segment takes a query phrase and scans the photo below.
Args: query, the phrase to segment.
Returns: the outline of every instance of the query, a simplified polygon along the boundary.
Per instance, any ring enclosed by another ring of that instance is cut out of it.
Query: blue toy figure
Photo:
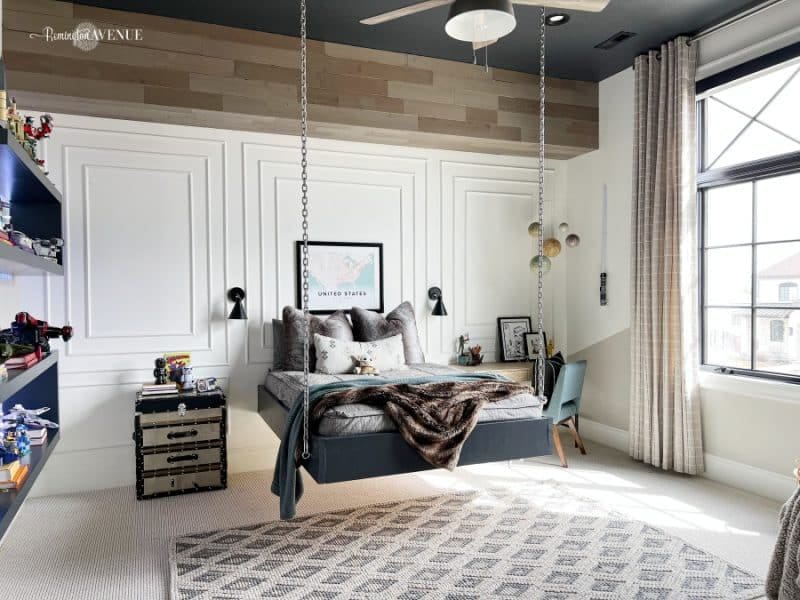
[[[16,452],[21,458],[31,453],[30,444],[30,440],[28,436],[28,428],[24,421],[19,421],[15,430],[15,438]]]

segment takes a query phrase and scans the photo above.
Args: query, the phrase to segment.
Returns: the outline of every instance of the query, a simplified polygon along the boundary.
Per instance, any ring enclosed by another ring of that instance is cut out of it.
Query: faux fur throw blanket
[[[791,498],[783,507],[780,516],[780,528],[777,542],[770,566],[767,581],[767,595],[770,600],[800,600],[800,486]]]
[[[508,382],[500,377],[488,374],[461,374],[455,375],[421,377],[414,379],[376,384],[376,380],[369,378],[312,386],[309,393],[311,427],[330,407],[341,404],[363,403],[383,407],[396,423],[402,436],[413,447],[431,464],[451,469],[456,466],[464,443],[477,423],[480,409],[488,402],[494,402],[506,397],[531,392],[530,386]],[[289,413],[285,432],[279,449],[271,491],[280,497],[281,519],[292,519],[295,515],[295,507],[303,492],[303,485],[298,470],[301,460],[299,454],[302,441],[303,415],[302,399],[298,398]]]
[[[433,466],[452,470],[457,466],[464,443],[477,424],[480,411],[485,404],[532,391],[529,385],[495,380],[478,381],[444,381],[417,385],[401,384],[348,389],[326,395],[315,405],[311,415],[312,426],[320,420],[325,411],[334,406],[353,404],[364,404],[381,407],[392,418],[405,441],[418,452],[420,456]]]

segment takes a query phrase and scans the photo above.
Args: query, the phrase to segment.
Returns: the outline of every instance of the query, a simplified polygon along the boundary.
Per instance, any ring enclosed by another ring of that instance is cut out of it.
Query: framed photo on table
[[[349,312],[352,307],[358,307],[383,313],[384,308],[383,269],[383,243],[329,242],[309,241],[309,311],[314,314],[330,314],[339,310]],[[303,241],[296,241],[296,303],[298,308],[302,308]]]
[[[547,358],[547,339],[546,332],[542,332],[543,340],[543,347],[540,342],[538,331],[534,332],[528,333],[525,334],[525,339],[527,355],[528,360],[535,361],[541,358]]]
[[[498,323],[499,337],[501,352],[501,360],[505,362],[522,361],[527,360],[528,356],[525,335],[531,332],[531,319],[527,316],[520,317],[502,317],[498,318]]]

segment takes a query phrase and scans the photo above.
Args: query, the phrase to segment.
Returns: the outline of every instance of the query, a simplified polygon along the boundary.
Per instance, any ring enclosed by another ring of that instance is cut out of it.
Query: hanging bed
[[[351,326],[344,315],[330,317],[324,325],[314,321],[309,305],[310,293],[308,141],[308,58],[306,0],[300,0],[300,198],[302,239],[298,244],[298,262],[302,269],[298,283],[299,335],[275,336],[276,343],[284,338],[294,368],[272,371],[258,391],[258,412],[281,440],[271,491],[280,497],[281,519],[292,519],[296,502],[304,492],[298,470],[302,466],[319,484],[414,472],[440,466],[451,469],[457,466],[539,456],[551,453],[551,421],[540,413],[546,398],[534,395],[532,389],[485,374],[459,374],[446,367],[425,364],[419,344],[413,308],[405,303],[384,318],[352,308],[353,332],[341,337]],[[537,314],[539,343],[544,349],[543,296],[544,240],[545,86],[545,9],[540,12],[538,188],[537,201],[538,228],[534,228],[538,252],[530,264],[537,276]],[[544,361],[539,361],[536,371],[536,390],[544,390]],[[360,369],[362,358],[373,372],[381,373],[383,378],[366,379]],[[352,359],[356,360],[359,377],[348,380]],[[318,373],[337,374],[334,381],[321,380]],[[292,310],[289,306],[282,324],[289,325]],[[442,305],[434,314],[447,315]],[[380,358],[388,367],[375,366]]]
[[[362,404],[353,404],[329,408],[310,432],[310,457],[302,464],[317,483],[330,483],[414,472],[435,468],[403,439],[392,420],[379,408]],[[459,466],[548,455],[552,453],[550,419],[543,417],[539,399],[531,394],[522,394],[487,405],[481,410],[477,424],[461,450]],[[279,438],[284,439],[290,409],[295,402],[302,402],[303,376],[302,371],[273,371],[268,374],[264,384],[258,388],[258,412]],[[454,369],[440,365],[422,364],[398,371],[386,372],[374,384],[428,375],[443,375],[459,373]],[[355,375],[327,375],[312,372],[308,383],[313,386],[358,379]]]

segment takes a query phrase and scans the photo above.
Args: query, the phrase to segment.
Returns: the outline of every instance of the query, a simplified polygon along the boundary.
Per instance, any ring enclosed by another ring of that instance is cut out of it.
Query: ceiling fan
[[[500,38],[512,32],[516,25],[513,5],[542,6],[549,8],[594,12],[599,12],[605,9],[610,0],[427,0],[380,14],[361,20],[362,25],[375,25],[450,4],[450,11],[444,29],[450,37],[462,41],[471,42],[476,50],[493,44]]]

